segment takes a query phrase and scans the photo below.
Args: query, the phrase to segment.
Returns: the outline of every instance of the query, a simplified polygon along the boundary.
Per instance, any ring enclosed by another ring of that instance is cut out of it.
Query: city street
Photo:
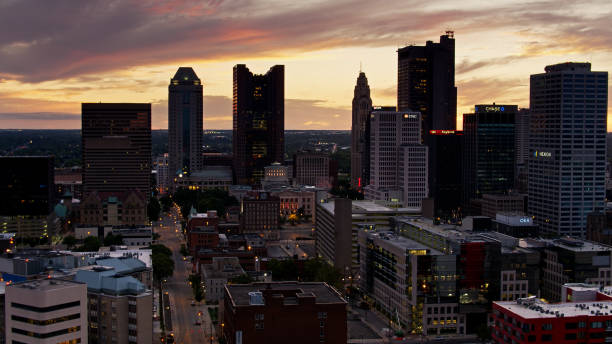
[[[196,343],[210,343],[210,319],[205,306],[192,306],[193,296],[192,290],[187,281],[188,276],[191,272],[191,264],[183,260],[180,250],[181,244],[184,243],[183,237],[180,231],[180,220],[175,220],[179,216],[173,211],[168,215],[163,215],[161,222],[162,226],[157,225],[157,231],[160,235],[159,242],[172,250],[175,267],[173,276],[167,279],[163,286],[164,290],[168,292],[170,303],[170,307],[172,326],[172,333],[174,333],[175,342],[183,344]],[[196,325],[197,311],[202,311],[202,325]]]

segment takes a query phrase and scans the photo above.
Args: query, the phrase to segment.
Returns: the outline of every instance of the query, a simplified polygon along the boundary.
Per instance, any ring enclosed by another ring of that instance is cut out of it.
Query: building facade
[[[169,190],[170,185],[169,182],[171,181],[169,171],[169,157],[167,152],[162,155],[157,157],[153,162],[153,167],[156,172],[156,183],[157,183],[156,187],[159,194],[166,194]]]
[[[265,192],[254,192],[242,198],[241,203],[240,223],[241,231],[245,233],[253,233],[262,234],[268,238],[274,238],[278,236],[280,209],[280,199]]]
[[[400,208],[390,207],[379,201],[354,201],[342,198],[335,198],[316,205],[315,236],[315,247],[317,256],[321,257],[348,276],[358,275],[360,257],[358,239],[358,232],[365,228],[376,228],[380,230],[389,230],[391,226],[391,218],[398,216],[420,216],[420,208]]]
[[[427,143],[429,155],[428,160],[428,175],[429,197],[433,198],[434,206],[434,216],[444,218],[452,219],[462,217],[460,212],[462,186],[461,171],[462,142],[463,132],[454,130],[430,130]]]
[[[367,126],[369,121],[370,112],[372,111],[372,101],[370,95],[370,90],[365,73],[360,72],[354,90],[354,97],[352,103],[351,147],[351,184],[353,188],[360,189],[368,184],[369,178],[368,174],[369,170],[369,146],[368,148],[369,135]]]
[[[251,343],[258,344],[283,344],[289,342],[298,344],[305,343],[347,343],[346,300],[333,288],[324,283],[277,282],[279,283],[256,283],[245,285],[234,284],[225,286],[223,330],[223,336],[227,344]]]
[[[430,130],[456,130],[457,94],[457,90],[455,86],[455,43],[453,31],[449,31],[444,35],[440,36],[440,43],[427,41],[425,46],[417,46],[413,45],[398,49],[398,85],[397,89],[398,111],[417,111],[421,113],[421,122],[422,138],[427,142],[426,138]]]
[[[531,117],[528,174],[529,212],[544,232],[560,235],[569,235],[583,238],[586,234],[587,216],[591,211],[604,209],[605,192],[607,108],[608,86],[608,73],[591,71],[591,63],[564,63],[545,67],[545,73],[531,75],[530,84],[530,103]]]
[[[364,189],[365,199],[381,200],[400,203],[407,207],[420,207],[422,199],[426,198],[428,194],[427,163],[427,147],[420,143],[421,122],[419,112],[375,111],[370,114],[370,184]]]
[[[253,74],[244,64],[237,64],[233,70],[233,147],[234,169],[237,184],[258,185],[264,176],[264,168],[274,162],[284,162],[284,65],[273,66],[266,74],[262,75]]]
[[[331,173],[330,158],[329,153],[309,151],[300,151],[294,155],[294,166],[293,170],[294,178],[294,183],[300,185],[307,185],[330,189],[334,183],[334,179]]]
[[[6,343],[88,343],[87,284],[65,280],[53,279],[42,279],[13,284],[6,287],[5,300]]]
[[[91,192],[122,192],[130,190],[135,190],[146,196],[150,195],[151,161],[151,104],[121,103],[82,103],[82,152],[84,197]]]
[[[140,280],[128,275],[128,271],[121,273],[111,266],[98,266],[88,270],[78,270],[74,280],[87,284],[87,297],[86,301],[89,326],[88,330],[89,344],[114,342],[118,343],[139,344],[152,343],[153,338],[152,313],[153,300],[152,293]]]
[[[464,139],[463,152],[463,202],[465,207],[473,199],[481,199],[483,194],[505,194],[514,188],[515,159],[515,117],[519,107],[515,105],[493,105],[476,105],[474,114],[465,114],[463,120]]]
[[[172,185],[175,178],[180,175],[188,175],[203,168],[202,167],[203,104],[203,87],[201,81],[191,67],[180,67],[170,82],[168,101],[168,156],[169,184]]]

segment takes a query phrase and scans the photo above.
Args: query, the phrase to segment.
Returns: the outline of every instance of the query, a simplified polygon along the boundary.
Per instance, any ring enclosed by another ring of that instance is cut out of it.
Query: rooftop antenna
[[[360,60],[360,73],[362,73],[362,63]]]
[[[454,38],[454,31],[452,29],[448,28],[447,29],[445,33],[449,38]]]

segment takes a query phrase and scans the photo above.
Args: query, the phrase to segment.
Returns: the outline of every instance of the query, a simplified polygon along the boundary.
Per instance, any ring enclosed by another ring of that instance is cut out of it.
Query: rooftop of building
[[[399,217],[395,219],[398,222],[403,223],[417,227],[427,231],[450,239],[459,240],[466,240],[473,234],[465,231],[460,231],[457,226],[448,224],[440,224],[438,225],[434,224],[432,219],[425,218],[421,217],[417,218],[407,217]]]
[[[180,82],[187,81],[200,81],[200,80],[196,74],[192,67],[179,67],[173,78],[173,82],[175,80]]]
[[[583,72],[587,72],[591,71],[591,63],[587,62],[567,62],[551,65],[545,66],[545,73],[555,72],[576,71]]]
[[[576,252],[589,252],[608,251],[612,251],[612,247],[602,244],[590,241],[574,238],[566,237],[558,239],[542,239],[542,240],[552,245]]]
[[[232,180],[232,172],[231,167],[227,166],[207,166],[201,170],[195,171],[188,176],[183,178],[187,178],[191,180],[198,179],[227,179]]]
[[[236,284],[226,285],[226,289],[232,302],[233,306],[248,306],[252,305],[252,297],[253,293],[260,293],[262,303],[258,304],[265,304],[266,300],[264,295],[269,295],[274,296],[280,294],[286,298],[290,296],[299,298],[302,297],[315,296],[315,304],[346,304],[344,298],[334,288],[323,282],[261,282],[263,283],[241,284]]]
[[[147,292],[146,287],[139,281],[135,278],[130,276],[122,276],[113,267],[103,266],[99,266],[86,269],[78,270],[75,277],[75,281],[86,283],[88,290],[113,295],[127,295],[125,294],[138,295]]]
[[[542,318],[574,317],[581,316],[612,315],[612,302],[608,301],[596,301],[569,303],[558,303],[552,304],[546,303],[534,297],[519,299],[515,301],[496,301],[493,303],[525,319]]]
[[[352,201],[352,212],[354,216],[359,214],[380,213],[387,213],[391,215],[396,214],[421,214],[421,209],[417,207],[409,208],[394,208],[387,206],[382,202],[378,201],[366,200],[358,200],[356,201]],[[335,208],[335,203],[332,198],[330,201],[318,204],[322,207],[327,211],[332,214],[334,214]]]
[[[232,277],[244,274],[245,272],[239,262],[239,259],[236,257],[213,257],[212,264],[206,264],[202,266],[203,271],[202,271],[205,278],[232,278]]]
[[[524,201],[524,195],[516,194],[483,194],[481,198],[486,200],[503,201],[507,201],[511,200],[516,201]]]
[[[417,242],[405,237],[397,235],[397,234],[391,231],[368,231],[366,235],[370,238],[375,239],[383,240],[389,244],[387,245],[393,246],[405,251],[410,251],[415,250],[419,251],[426,250],[428,255],[443,255],[443,253],[430,247]]]
[[[12,284],[8,286],[11,287],[27,289],[30,289],[38,291],[47,291],[58,290],[83,284],[82,282],[78,281],[67,280],[61,279],[50,278],[46,279],[38,279]]]

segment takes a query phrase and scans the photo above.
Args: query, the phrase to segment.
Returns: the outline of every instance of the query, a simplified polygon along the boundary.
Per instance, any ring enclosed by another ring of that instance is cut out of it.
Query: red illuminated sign
[[[433,135],[454,135],[452,134],[462,135],[463,133],[462,131],[452,130],[430,130],[430,134]]]

